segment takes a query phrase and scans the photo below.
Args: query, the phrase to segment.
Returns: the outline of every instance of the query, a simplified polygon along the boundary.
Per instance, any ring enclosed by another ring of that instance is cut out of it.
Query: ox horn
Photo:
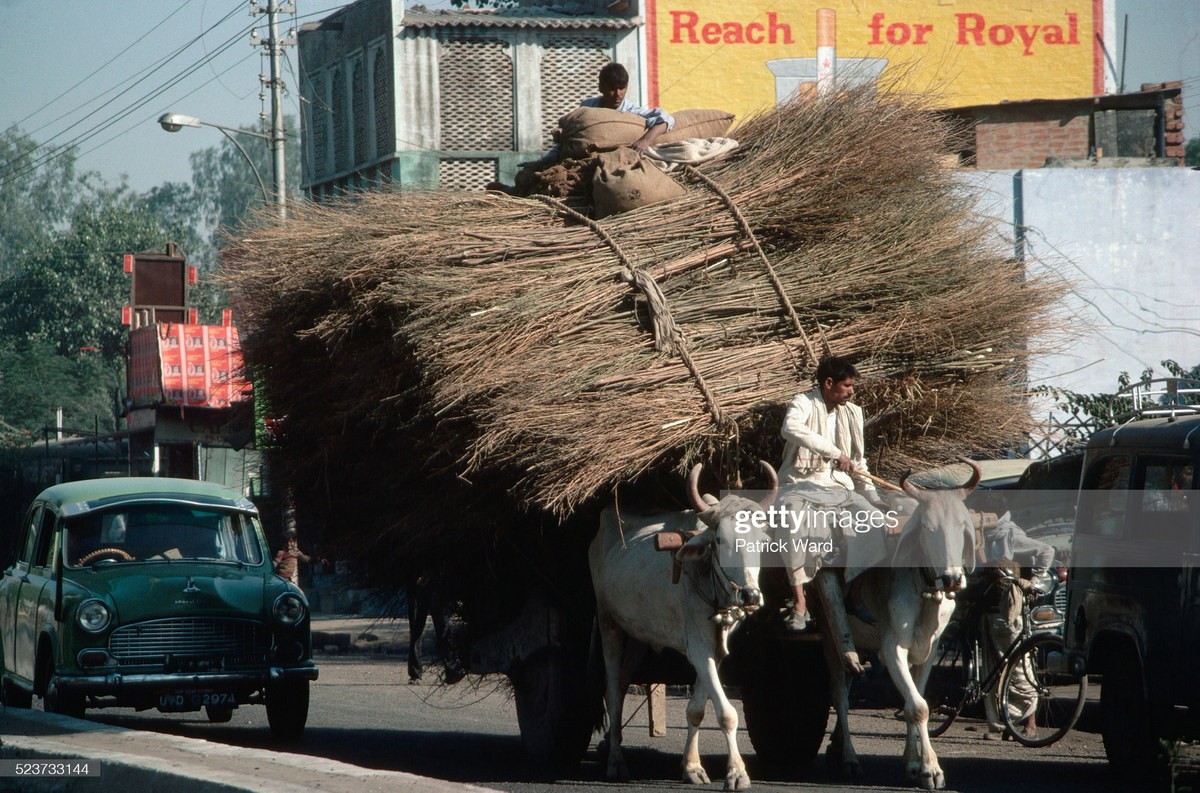
[[[971,492],[977,487],[981,480],[982,476],[982,468],[974,461],[965,457],[960,457],[959,459],[969,465],[972,470],[972,477],[960,488],[967,492]]]
[[[777,495],[779,484],[777,472],[767,461],[759,459],[759,462],[770,483],[770,494],[766,496],[759,502],[762,507],[767,508],[773,504]]]
[[[910,483],[908,480],[912,473],[911,469],[903,474],[899,481],[898,486],[909,495],[914,498],[918,498],[921,490],[915,483]]]
[[[688,492],[694,508],[698,512],[702,512],[707,511],[710,507],[701,496],[699,489],[699,478],[702,467],[702,463],[697,463],[690,471],[688,479]]]

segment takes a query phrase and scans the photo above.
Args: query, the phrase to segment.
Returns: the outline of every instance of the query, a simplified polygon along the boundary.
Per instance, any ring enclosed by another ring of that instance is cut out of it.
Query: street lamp
[[[165,131],[178,132],[184,127],[197,127],[206,126],[218,129],[232,142],[250,166],[262,192],[265,202],[271,203],[271,195],[268,191],[258,169],[250,156],[234,135],[246,135],[266,140],[270,144],[275,144],[275,140],[271,135],[240,129],[203,121],[195,117],[175,112],[168,112],[159,117],[158,122]],[[286,219],[285,186],[284,175],[276,160],[274,177],[275,199],[280,217]],[[282,139],[278,145],[282,149]]]

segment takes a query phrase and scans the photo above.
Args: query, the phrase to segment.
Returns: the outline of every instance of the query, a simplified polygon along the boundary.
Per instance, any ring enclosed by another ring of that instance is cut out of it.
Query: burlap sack
[[[561,117],[554,135],[561,148],[561,156],[567,158],[582,158],[592,151],[609,149],[631,144],[639,139],[646,131],[645,119],[637,115],[606,108],[580,107]],[[734,120],[734,115],[725,111],[712,109],[689,109],[674,113],[675,127],[656,139],[655,144],[675,142],[689,138],[707,138],[724,136]]]
[[[592,189],[595,219],[599,219],[650,204],[675,198],[684,194],[684,188],[650,161],[639,156],[633,149],[624,147],[598,154],[599,163],[593,178]]]

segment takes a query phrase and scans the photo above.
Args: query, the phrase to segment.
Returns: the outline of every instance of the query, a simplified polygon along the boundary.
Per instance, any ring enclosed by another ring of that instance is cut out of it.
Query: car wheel
[[[205,708],[206,715],[210,723],[228,723],[232,719],[234,707],[225,705],[206,705]]]
[[[78,718],[83,718],[85,711],[85,701],[83,696],[64,692],[60,690],[55,682],[51,681],[47,686],[43,701],[43,709],[47,712]]]
[[[55,680],[55,672],[51,654],[47,651],[39,653],[40,680],[44,682],[44,691],[42,695],[44,712],[70,716],[76,718],[83,718],[85,710],[85,699],[82,695],[69,693],[60,690]]]
[[[288,741],[296,741],[302,737],[307,719],[310,698],[309,681],[304,680],[270,684],[266,690],[266,705],[268,720],[272,734],[277,738]]]
[[[10,680],[4,680],[0,687],[0,700],[8,707],[23,709],[31,708],[33,696],[31,692],[26,691]]]
[[[1103,743],[1109,763],[1115,773],[1130,779],[1146,779],[1156,770],[1160,754],[1153,721],[1145,694],[1140,665],[1130,652],[1111,660],[1103,675],[1100,700]]]

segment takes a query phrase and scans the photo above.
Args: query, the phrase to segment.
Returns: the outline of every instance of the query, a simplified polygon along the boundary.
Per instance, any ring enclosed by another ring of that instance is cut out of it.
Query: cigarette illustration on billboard
[[[887,58],[838,58],[836,51],[836,11],[828,8],[819,8],[816,12],[817,47],[815,57],[778,59],[767,61],[766,65],[775,78],[776,103],[781,104],[794,96],[805,97],[827,94],[837,89],[875,84],[888,63]]]

